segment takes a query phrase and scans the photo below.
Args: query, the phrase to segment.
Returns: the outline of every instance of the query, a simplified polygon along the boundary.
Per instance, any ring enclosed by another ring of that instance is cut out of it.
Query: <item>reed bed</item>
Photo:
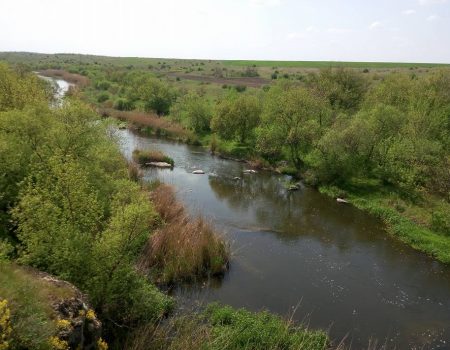
[[[162,226],[153,233],[146,246],[139,266],[147,271],[161,284],[172,284],[177,282],[198,280],[210,276],[223,274],[228,267],[229,255],[229,248],[224,240],[211,223],[202,217],[192,217],[187,214],[185,208],[177,199],[173,187],[166,185],[160,185],[151,194],[151,198],[163,222]]]

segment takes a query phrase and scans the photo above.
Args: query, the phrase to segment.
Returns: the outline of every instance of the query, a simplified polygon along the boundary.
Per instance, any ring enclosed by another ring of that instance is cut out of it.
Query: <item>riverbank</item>
[[[350,204],[379,218],[387,225],[387,232],[397,239],[417,250],[422,252],[439,261],[446,264],[450,264],[450,237],[444,233],[439,233],[432,230],[428,227],[432,224],[433,216],[433,209],[442,205],[439,200],[430,196],[424,195],[421,199],[417,199],[420,205],[416,204],[405,198],[401,198],[397,193],[390,191],[386,188],[375,191],[370,191],[370,183],[358,183],[354,182],[354,186],[348,186],[343,189],[335,186],[319,186],[319,191],[333,198],[344,197],[348,200]]]

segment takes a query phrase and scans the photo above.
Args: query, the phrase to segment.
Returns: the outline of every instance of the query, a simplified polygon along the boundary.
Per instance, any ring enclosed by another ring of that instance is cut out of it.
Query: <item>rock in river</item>
[[[164,162],[148,162],[150,163],[146,163],[145,165],[150,166],[161,168],[171,168],[172,166],[171,164]]]

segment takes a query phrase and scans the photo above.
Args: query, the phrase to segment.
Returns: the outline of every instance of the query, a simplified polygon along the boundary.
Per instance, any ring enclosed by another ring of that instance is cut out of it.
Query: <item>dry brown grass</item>
[[[64,70],[58,69],[47,69],[45,70],[39,71],[39,74],[45,76],[49,77],[60,78],[78,86],[79,87],[83,87],[88,86],[90,82],[88,78],[82,75],[73,73],[70,73]]]
[[[159,283],[173,283],[179,281],[194,280],[211,275],[223,274],[227,269],[229,257],[229,249],[221,236],[217,233],[212,224],[201,217],[193,218],[187,214],[184,207],[176,198],[173,188],[167,185],[161,185],[152,192],[151,197],[157,211],[165,224],[151,236],[140,263],[140,267],[148,271],[156,278]]]
[[[185,129],[179,124],[162,117],[160,117],[155,114],[146,113],[137,111],[120,111],[109,108],[104,108],[99,110],[101,115],[113,117],[130,123],[138,127],[143,126],[152,128],[156,133],[160,130],[164,130],[168,137],[179,138],[185,140],[190,140],[195,138],[193,134],[188,130]]]

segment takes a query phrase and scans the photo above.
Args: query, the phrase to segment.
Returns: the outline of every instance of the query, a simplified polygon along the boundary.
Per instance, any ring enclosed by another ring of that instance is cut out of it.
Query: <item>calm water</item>
[[[171,170],[146,169],[144,174],[147,179],[157,178],[176,187],[177,193],[194,215],[200,213],[210,218],[223,230],[227,240],[231,242],[233,254],[230,270],[221,281],[215,280],[201,286],[186,286],[175,291],[182,300],[203,302],[216,301],[253,310],[267,309],[284,316],[290,315],[296,307],[295,320],[308,320],[310,327],[329,329],[330,337],[338,341],[347,336],[346,342],[357,350],[369,344],[370,339],[378,339],[378,344],[400,349],[450,349],[450,269],[391,239],[387,236],[380,221],[348,205],[341,205],[305,186],[296,192],[288,192],[283,185],[289,178],[264,171],[254,175],[244,175],[245,164],[213,157],[202,149],[172,142],[140,136],[124,129],[120,133],[124,153],[129,158],[134,148],[162,150],[175,160],[175,168]],[[205,175],[190,174],[195,169],[205,170]]]

